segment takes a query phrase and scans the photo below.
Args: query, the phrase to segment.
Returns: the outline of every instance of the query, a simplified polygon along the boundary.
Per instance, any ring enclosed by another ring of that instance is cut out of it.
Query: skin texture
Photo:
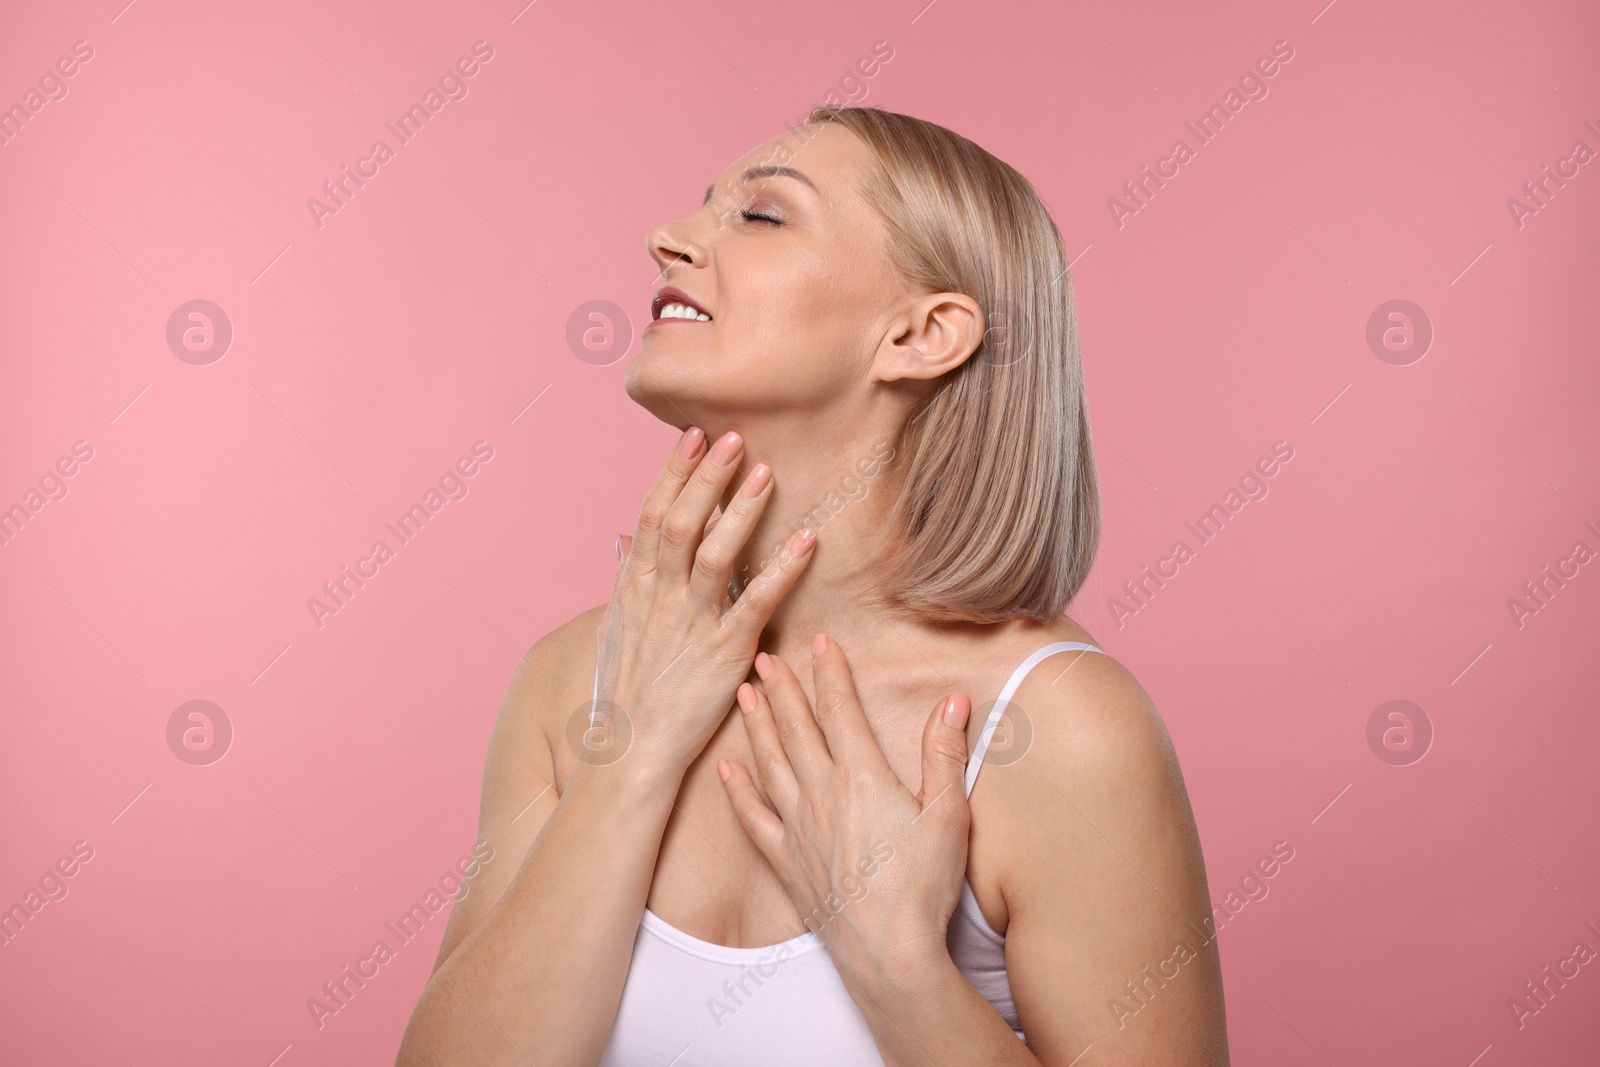
[[[718,176],[710,203],[649,232],[646,246],[669,284],[688,293],[713,321],[652,327],[627,372],[627,394],[666,423],[705,431],[691,458],[670,458],[629,538],[614,597],[547,635],[523,658],[505,698],[486,757],[479,835],[510,861],[486,865],[450,918],[437,965],[404,1039],[398,1063],[593,1063],[610,1031],[642,907],[698,938],[737,947],[768,946],[799,934],[857,857],[875,840],[892,841],[895,857],[821,931],[888,1064],[1227,1064],[1221,978],[1200,846],[1180,770],[1160,716],[1134,677],[1112,657],[1068,650],[1038,663],[1013,698],[1014,715],[1033,727],[1026,753],[984,767],[968,805],[959,780],[988,704],[1025,656],[1049,641],[1098,641],[1068,618],[987,625],[922,624],[889,619],[858,600],[875,563],[864,552],[897,488],[892,464],[818,530],[815,548],[797,557],[781,547],[792,530],[878,442],[891,442],[944,375],[974,353],[984,326],[977,303],[963,294],[910,292],[884,253],[884,225],[858,193],[874,159],[848,130],[829,126],[759,145]],[[942,938],[965,873],[988,923],[1007,935],[1006,960],[1026,1047],[951,963]],[[579,761],[572,719],[587,713],[597,658],[636,727],[627,755],[602,767]],[[708,627],[728,572],[754,579],[760,609],[745,624]],[[680,628],[707,663],[744,653],[741,667],[707,668],[719,681],[683,681],[671,641]],[[712,471],[707,453],[729,430],[738,433],[727,467]],[[643,679],[678,687],[673,709],[652,703]],[[744,175],[779,160],[810,178]],[[948,727],[939,714],[953,693],[959,720]]]

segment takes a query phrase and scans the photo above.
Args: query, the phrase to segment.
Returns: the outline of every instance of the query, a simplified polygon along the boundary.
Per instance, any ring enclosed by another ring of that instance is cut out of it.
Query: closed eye
[[[772,216],[751,211],[746,209],[741,211],[741,217],[748,221],[754,221],[758,220],[770,223],[776,225],[782,225],[782,220]]]

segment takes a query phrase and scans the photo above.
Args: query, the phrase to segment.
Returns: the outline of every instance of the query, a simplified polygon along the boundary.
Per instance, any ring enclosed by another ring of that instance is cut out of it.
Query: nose
[[[692,267],[704,266],[707,260],[707,253],[704,247],[693,240],[689,232],[687,220],[680,220],[676,222],[661,224],[651,229],[647,236],[647,250],[663,275],[671,265],[682,263]]]

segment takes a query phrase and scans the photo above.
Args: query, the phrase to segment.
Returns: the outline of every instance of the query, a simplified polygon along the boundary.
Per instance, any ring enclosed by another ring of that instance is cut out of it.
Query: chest
[[[741,827],[715,766],[720,759],[738,762],[760,778],[741,712],[730,703],[729,714],[685,774],[659,850],[646,906],[660,919],[697,938],[724,946],[751,947],[774,945],[805,932],[801,914],[766,859]],[[877,742],[892,771],[913,796],[920,788],[923,728],[935,704],[955,688],[966,692],[975,699],[973,720],[968,725],[968,750],[974,747],[983,724],[981,715],[1000,683],[987,690],[988,679],[953,683],[947,676],[907,681],[903,676],[890,685],[857,679],[856,685]],[[1002,850],[980,831],[980,807],[975,802],[966,876],[982,912],[997,929],[1005,929],[1006,912],[998,881],[1005,861]],[[808,678],[803,678],[809,700],[814,702]]]

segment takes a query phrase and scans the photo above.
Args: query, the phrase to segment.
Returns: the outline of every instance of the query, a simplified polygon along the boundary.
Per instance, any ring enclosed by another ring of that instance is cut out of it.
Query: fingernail
[[[742,443],[742,437],[735,431],[729,431],[718,443],[712,453],[712,460],[720,465],[727,465]]]
[[[792,553],[797,556],[806,553],[815,542],[816,532],[807,526],[791,537],[789,543]]]
[[[691,426],[684,434],[681,440],[678,452],[680,458],[691,459],[698,451],[701,443],[704,439],[704,433],[698,426]]]
[[[753,498],[759,495],[770,480],[771,469],[764,464],[757,464],[748,477],[742,494],[748,498]]]
[[[731,770],[725,759],[718,759],[717,768],[719,775],[724,782],[728,780],[731,774]]]
[[[954,693],[947,698],[943,714],[943,719],[946,724],[957,729],[965,728],[968,716],[968,710],[964,701],[958,702]]]
[[[754,688],[747,683],[742,683],[736,692],[737,701],[742,711],[747,714],[753,710],[756,704]]]
[[[764,651],[758,653],[754,659],[754,665],[759,677],[765,681],[772,672],[772,665],[770,657]]]
[[[812,645],[813,656],[821,655],[826,649],[826,639],[823,633],[818,633],[814,638]]]
[[[619,563],[622,561],[622,554],[620,542],[622,534],[619,534],[614,544],[614,549],[616,557]]]

